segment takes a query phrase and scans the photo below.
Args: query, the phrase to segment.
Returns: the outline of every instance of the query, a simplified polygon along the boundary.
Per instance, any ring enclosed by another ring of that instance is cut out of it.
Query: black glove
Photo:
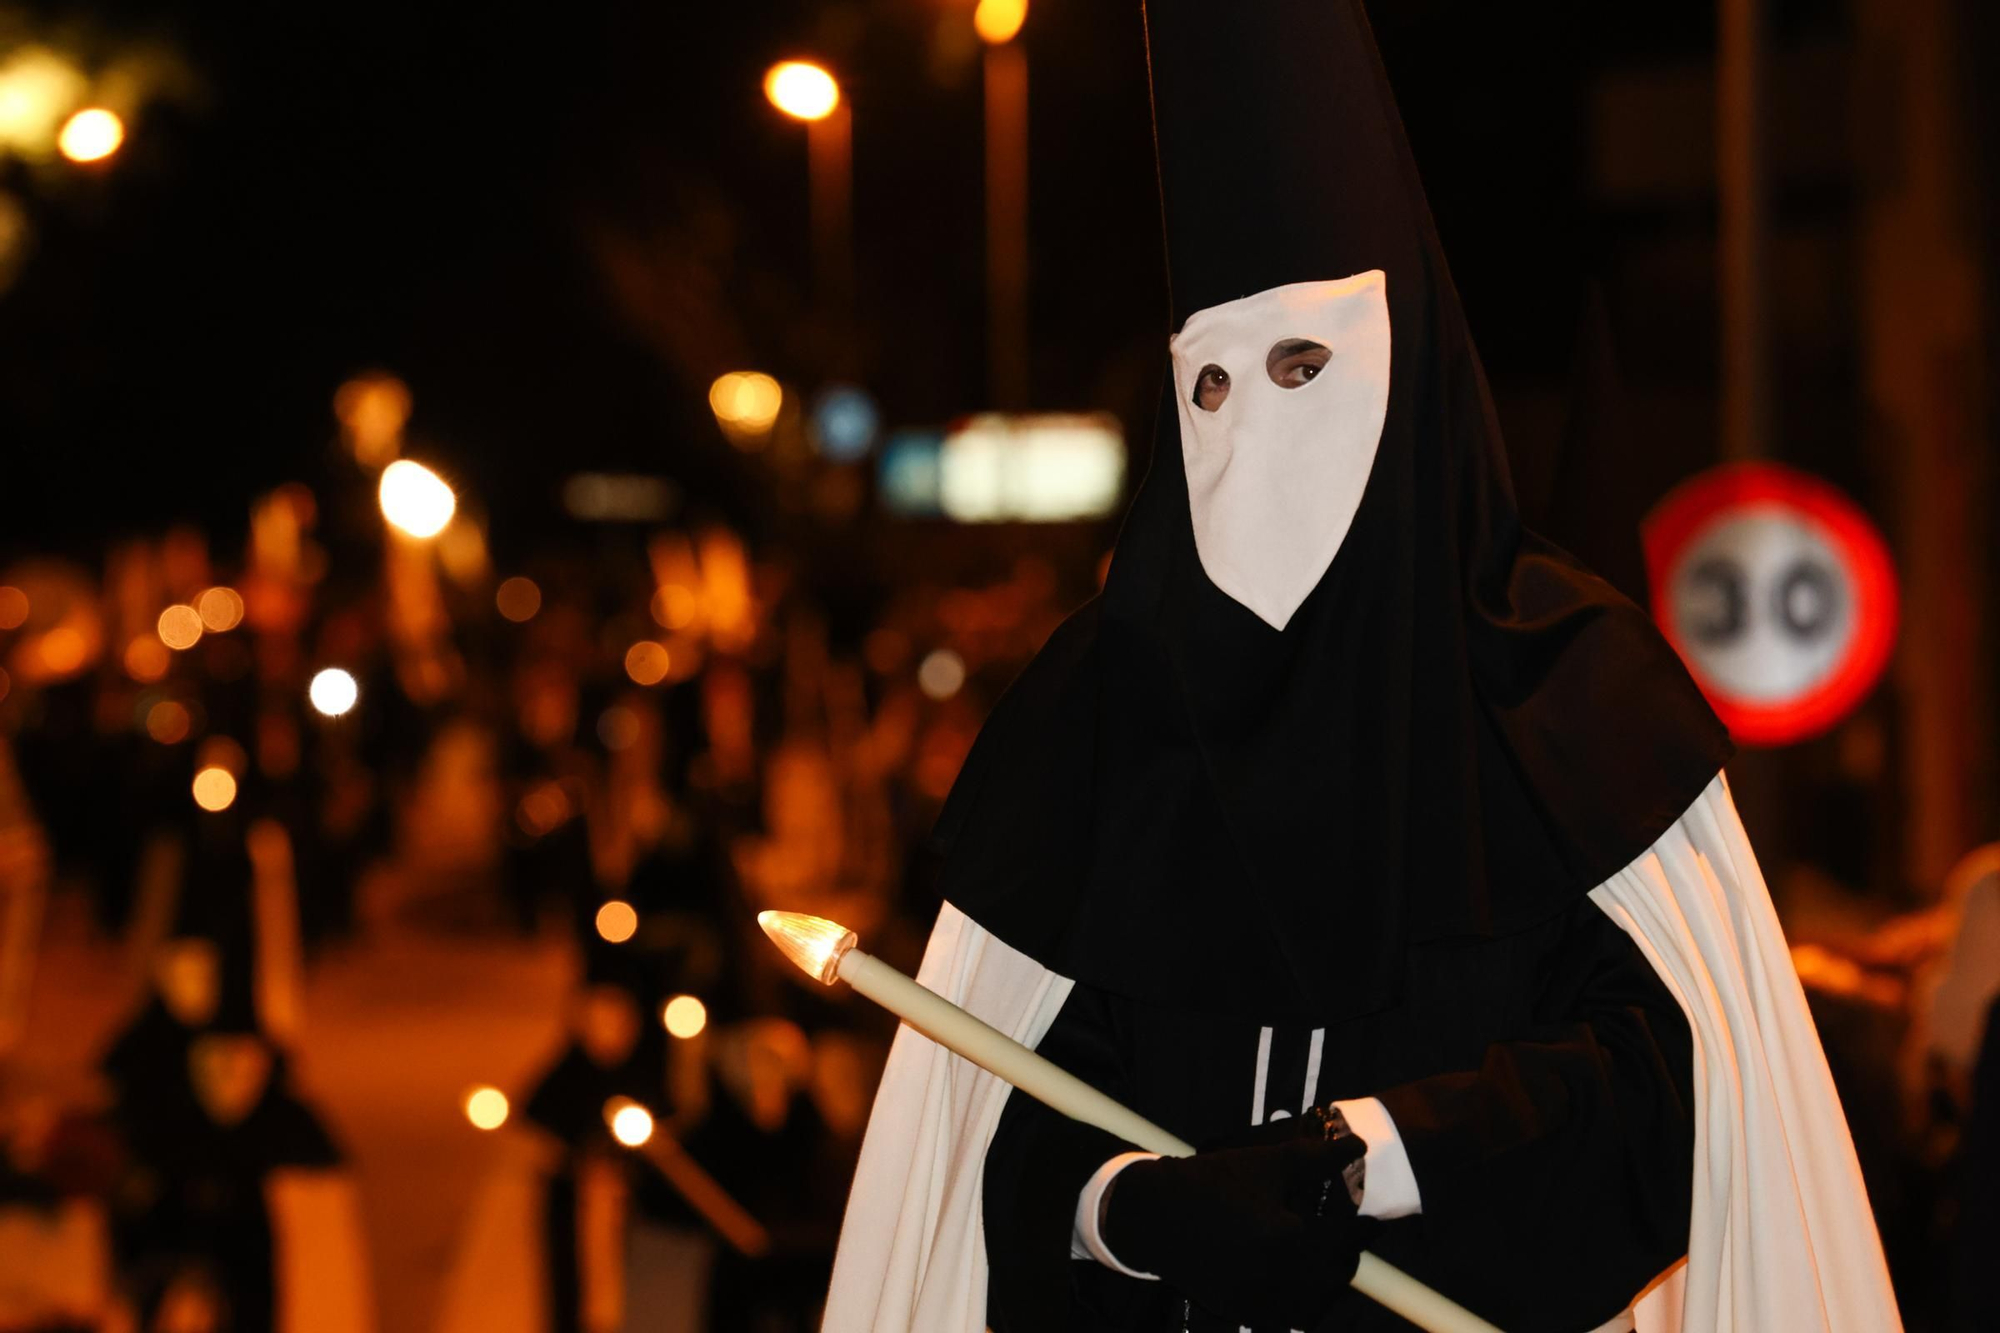
[[[1334,1139],[1299,1137],[1276,1145],[1220,1149],[1185,1158],[1135,1162],[1117,1174],[1107,1198],[1100,1233],[1109,1250],[1128,1268],[1156,1275],[1208,1312],[1241,1324],[1312,1328],[1351,1281],[1372,1222],[1358,1217],[1342,1171],[1366,1151],[1361,1139],[1348,1135]]]

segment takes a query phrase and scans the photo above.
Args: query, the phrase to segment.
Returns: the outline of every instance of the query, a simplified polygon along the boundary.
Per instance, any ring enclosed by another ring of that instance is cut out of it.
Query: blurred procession
[[[790,1333],[817,1328],[848,1184],[895,1019],[798,973],[756,929],[764,909],[830,917],[912,973],[936,912],[930,832],[987,712],[1064,617],[1099,590],[1158,412],[1162,269],[1138,6],[1028,0],[797,0],[745,10],[604,4],[470,21],[421,6],[319,2],[240,20],[202,6],[107,2],[0,7],[0,1333]],[[1726,0],[1717,7],[1553,5],[1528,16],[1431,0],[1369,6],[1490,371],[1524,516],[1654,613],[1744,747],[1729,769],[1826,1044],[1910,1329],[2000,1328],[1981,1268],[2000,1232],[2000,673],[1993,372],[2000,364],[2000,157],[1987,141],[2000,23],[1971,0]],[[1853,543],[1765,552],[1717,466]]]

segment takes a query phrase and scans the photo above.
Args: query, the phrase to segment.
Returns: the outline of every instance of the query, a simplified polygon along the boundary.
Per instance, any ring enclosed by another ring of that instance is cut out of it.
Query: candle
[[[1096,1126],[1146,1150],[1166,1156],[1193,1156],[1193,1147],[939,995],[859,949],[856,934],[835,922],[797,913],[763,911],[758,924],[792,963],[825,984],[841,981],[900,1016],[912,1028],[1069,1117]],[[1363,1252],[1353,1283],[1357,1289],[1430,1333],[1499,1333],[1499,1329],[1370,1253]]]

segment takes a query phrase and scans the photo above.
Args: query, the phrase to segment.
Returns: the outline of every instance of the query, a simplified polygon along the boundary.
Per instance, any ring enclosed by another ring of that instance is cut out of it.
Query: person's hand
[[[1371,1222],[1358,1216],[1342,1175],[1366,1149],[1352,1134],[1332,1139],[1294,1135],[1289,1141],[1132,1163],[1116,1176],[1105,1200],[1099,1235],[1122,1265],[1159,1276],[1208,1312],[1239,1323],[1302,1328],[1314,1327],[1353,1277]]]

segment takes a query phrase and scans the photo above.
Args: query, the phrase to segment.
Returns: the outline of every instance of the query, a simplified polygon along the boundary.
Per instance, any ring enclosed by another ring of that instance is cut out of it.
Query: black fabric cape
[[[1365,19],[1354,0],[1150,0],[1147,18],[1175,326],[1192,312],[1288,283],[1384,270],[1393,332],[1388,414],[1364,496],[1339,554],[1281,633],[1213,586],[1196,555],[1173,402],[1160,413],[1153,462],[1125,521],[1103,594],[1066,621],[995,708],[953,790],[934,836],[942,895],[995,935],[1055,971],[1124,997],[1269,1021],[1334,1021],[1394,1003],[1411,947],[1449,938],[1497,938],[1550,919],[1641,853],[1691,804],[1728,755],[1728,738],[1669,646],[1633,604],[1519,523],[1492,405]]]

